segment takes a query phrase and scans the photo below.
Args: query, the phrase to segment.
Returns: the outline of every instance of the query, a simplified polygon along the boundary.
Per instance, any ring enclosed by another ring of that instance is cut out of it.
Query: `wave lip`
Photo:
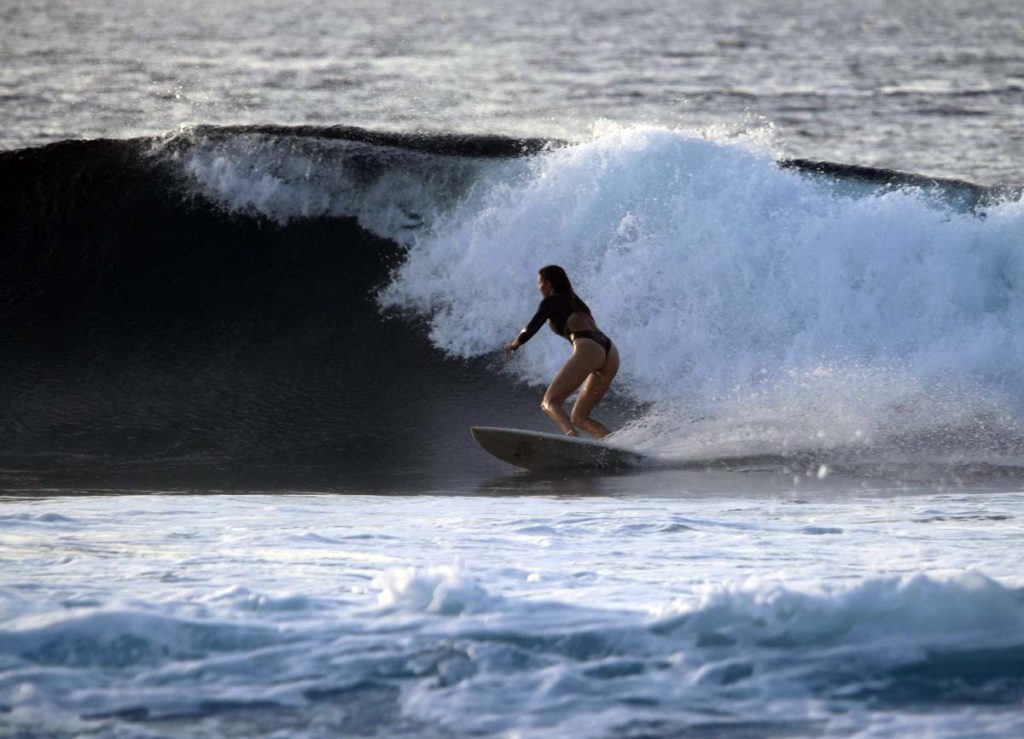
[[[275,643],[277,638],[273,631],[250,626],[181,620],[166,616],[138,611],[114,610],[96,610],[91,613],[69,617],[53,617],[49,623],[38,625],[39,617],[32,617],[29,625],[20,625],[17,621],[0,633],[0,651],[38,665],[84,668],[123,668],[142,665],[155,665],[168,660],[190,660],[202,658],[214,652],[248,650]]]

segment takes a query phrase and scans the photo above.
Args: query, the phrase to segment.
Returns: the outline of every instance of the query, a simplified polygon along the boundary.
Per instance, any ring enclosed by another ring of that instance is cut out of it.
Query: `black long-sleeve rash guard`
[[[573,312],[582,311],[590,315],[590,309],[579,297],[555,294],[545,298],[541,301],[537,311],[527,325],[521,331],[518,337],[519,345],[524,344],[539,330],[546,320],[553,332],[571,341],[566,325],[568,319]]]

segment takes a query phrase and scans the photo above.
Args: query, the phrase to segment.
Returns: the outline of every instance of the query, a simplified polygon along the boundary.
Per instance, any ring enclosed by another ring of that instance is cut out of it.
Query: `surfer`
[[[570,341],[573,348],[572,355],[553,379],[544,396],[541,408],[567,436],[579,436],[575,427],[580,427],[596,438],[603,438],[610,433],[608,428],[589,415],[606,393],[619,368],[619,352],[606,335],[599,330],[586,303],[575,294],[565,270],[558,265],[548,265],[538,271],[538,289],[543,297],[536,313],[513,341],[506,345],[506,351],[515,351],[529,340],[546,321],[555,333]],[[582,388],[570,414],[565,413],[564,403],[582,384]]]

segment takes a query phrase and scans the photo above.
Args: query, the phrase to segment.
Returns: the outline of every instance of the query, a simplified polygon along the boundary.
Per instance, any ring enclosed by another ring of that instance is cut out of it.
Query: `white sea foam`
[[[300,496],[269,506],[265,496],[212,496],[199,499],[173,496],[61,498],[62,521],[53,521],[54,501],[8,501],[0,555],[8,564],[0,605],[0,725],[23,733],[140,735],[373,733],[399,737],[516,733],[552,737],[688,731],[713,723],[720,734],[762,725],[764,733],[917,733],[919,707],[926,706],[934,732],[986,733],[1019,726],[1005,716],[1020,700],[1024,626],[1019,538],[1020,494],[818,498],[806,490],[800,499],[722,495],[629,498]],[[39,539],[39,522],[47,520],[56,536]],[[49,562],[74,551],[76,557],[60,567]]]
[[[449,615],[455,615],[483,610],[492,605],[492,598],[470,578],[465,577],[458,566],[450,565],[430,566],[422,571],[416,568],[406,568],[386,571],[376,579],[375,584],[381,589],[378,601],[382,607]]]

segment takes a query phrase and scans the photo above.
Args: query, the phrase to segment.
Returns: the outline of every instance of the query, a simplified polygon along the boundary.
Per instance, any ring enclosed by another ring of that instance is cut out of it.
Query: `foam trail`
[[[660,128],[619,128],[606,131],[589,142],[535,155],[513,177],[508,167],[486,187],[479,186],[456,208],[414,239],[407,259],[380,298],[383,305],[411,308],[430,317],[432,341],[453,356],[468,357],[490,352],[513,335],[535,308],[534,271],[545,263],[562,263],[625,358],[618,388],[656,411],[645,423],[669,415],[689,427],[694,418],[729,415],[733,429],[746,413],[781,426],[767,451],[780,453],[828,435],[846,442],[893,428],[893,408],[903,406],[914,434],[922,417],[948,412],[974,418],[1024,406],[1024,343],[1017,328],[1024,317],[1024,255],[1024,202],[1004,202],[975,215],[957,212],[912,189],[880,190],[861,196],[842,195],[822,181],[777,166],[768,137],[762,133],[739,138],[696,136]],[[545,383],[564,361],[565,347],[547,333],[515,358],[514,371],[531,382]],[[905,404],[932,397],[935,409],[907,414]]]

